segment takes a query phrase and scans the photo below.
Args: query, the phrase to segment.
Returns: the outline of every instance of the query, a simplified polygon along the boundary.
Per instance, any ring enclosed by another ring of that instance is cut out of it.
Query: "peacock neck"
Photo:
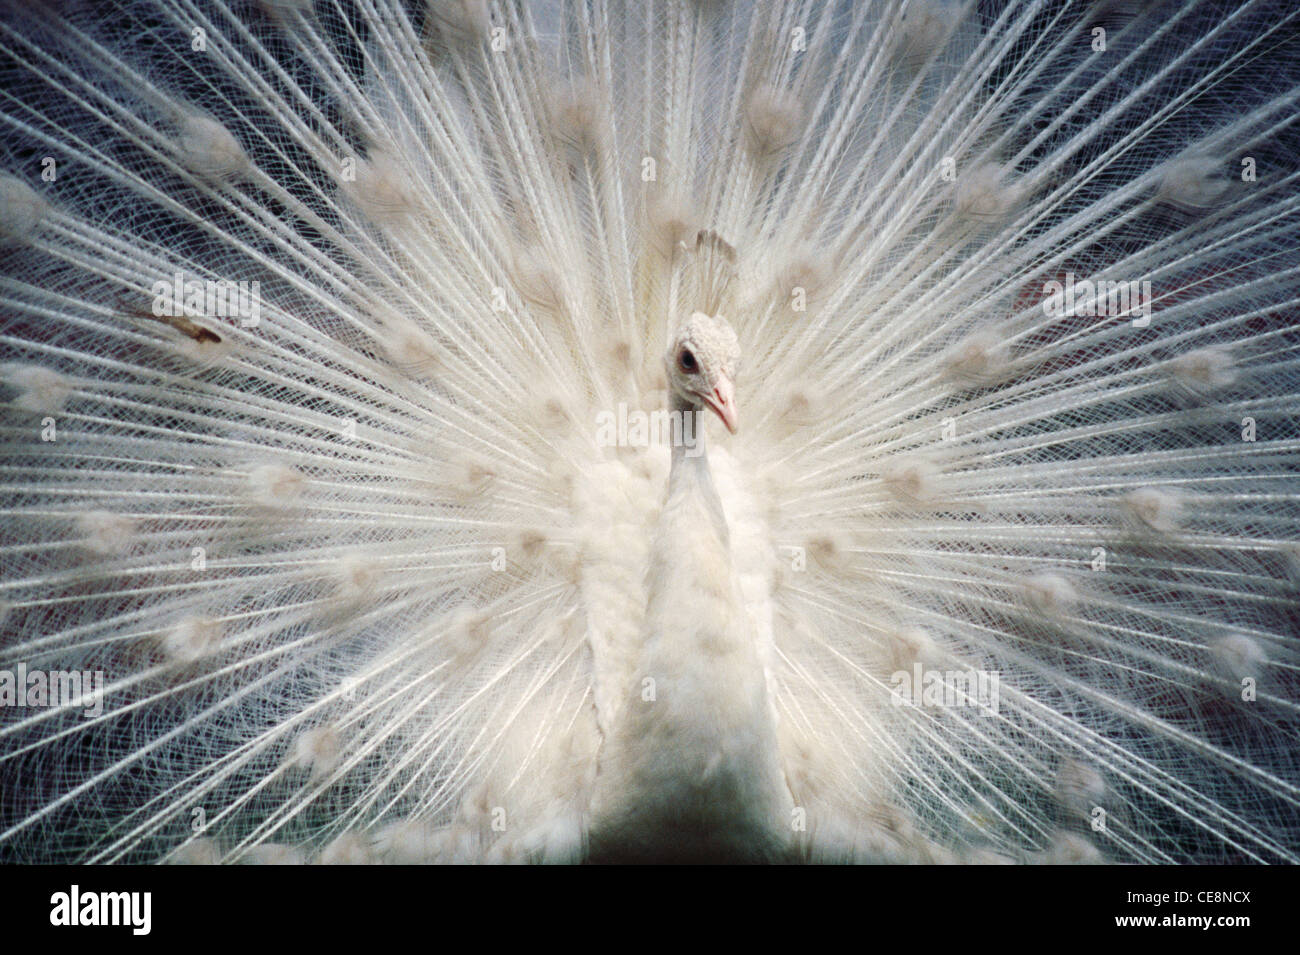
[[[704,503],[713,518],[715,529],[724,545],[729,541],[725,515],[713,480],[708,458],[705,434],[706,415],[701,407],[686,397],[674,392],[670,401],[673,417],[681,422],[680,433],[675,428],[668,488],[669,501],[682,496],[696,496]]]
[[[676,395],[669,407],[684,424],[673,446],[667,499],[661,512],[647,571],[647,598],[640,639],[629,655],[624,686],[627,697],[604,742],[592,806],[591,859],[601,862],[755,862],[784,860],[793,805],[779,762],[773,709],[754,627],[735,571],[727,525],[703,444],[702,428],[709,415]]]

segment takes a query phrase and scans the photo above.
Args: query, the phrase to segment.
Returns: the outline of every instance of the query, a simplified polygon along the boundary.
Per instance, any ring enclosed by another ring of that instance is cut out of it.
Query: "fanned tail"
[[[100,13],[7,7],[0,19],[0,512],[0,672],[102,676],[102,691],[0,708],[0,855],[22,861],[570,861],[583,857],[591,782],[645,605],[642,574],[667,475],[667,450],[644,430],[663,407],[665,323],[696,310],[727,316],[743,342],[742,431],[712,447],[738,571],[763,644],[802,853],[808,859],[1295,862],[1300,841],[1300,698],[1296,654],[1300,521],[1294,412],[1299,398],[1296,10],[1286,3],[851,2],[477,2],[126,0]]]

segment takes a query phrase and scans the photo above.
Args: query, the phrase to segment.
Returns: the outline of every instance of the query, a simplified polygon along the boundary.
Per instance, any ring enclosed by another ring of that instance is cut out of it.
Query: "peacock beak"
[[[719,417],[730,433],[735,434],[738,427],[738,423],[733,384],[727,377],[719,376],[716,380],[715,386],[711,395],[703,395],[703,400]]]

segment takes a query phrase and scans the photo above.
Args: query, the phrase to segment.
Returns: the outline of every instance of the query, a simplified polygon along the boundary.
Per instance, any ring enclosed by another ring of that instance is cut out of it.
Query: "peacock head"
[[[679,326],[665,360],[670,389],[697,410],[704,405],[716,413],[729,431],[734,434],[737,429],[737,414],[734,385],[740,365],[740,348],[736,333],[724,318],[696,312]]]

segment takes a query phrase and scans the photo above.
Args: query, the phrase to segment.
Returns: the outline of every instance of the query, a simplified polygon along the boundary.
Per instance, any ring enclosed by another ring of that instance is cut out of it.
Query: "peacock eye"
[[[679,365],[682,370],[687,373],[694,373],[698,370],[695,357],[689,349],[683,349],[679,355]]]

